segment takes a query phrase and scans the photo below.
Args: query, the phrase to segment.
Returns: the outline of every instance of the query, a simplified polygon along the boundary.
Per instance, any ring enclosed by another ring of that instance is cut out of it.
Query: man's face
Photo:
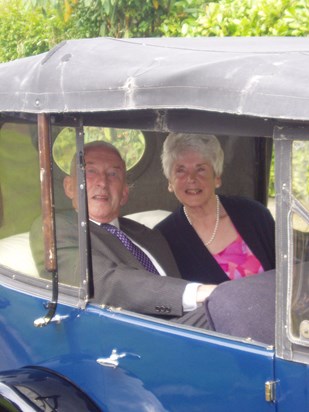
[[[124,162],[115,151],[110,148],[102,146],[88,148],[85,153],[85,167],[87,190],[88,206],[89,218],[100,223],[107,223],[118,217],[120,213],[120,208],[127,202],[128,194],[128,187],[126,181],[126,174]],[[64,181],[64,187],[66,195],[72,200],[73,206],[77,211],[78,207],[78,197],[76,179],[76,175],[71,176],[67,176]]]

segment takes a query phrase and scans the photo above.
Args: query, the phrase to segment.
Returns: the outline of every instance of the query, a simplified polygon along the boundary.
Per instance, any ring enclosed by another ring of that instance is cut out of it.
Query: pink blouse
[[[259,273],[263,272],[264,270],[259,260],[255,256],[240,235],[238,234],[238,238],[225,248],[225,249],[218,253],[213,255],[216,260],[221,267],[227,275],[231,280],[237,279]]]

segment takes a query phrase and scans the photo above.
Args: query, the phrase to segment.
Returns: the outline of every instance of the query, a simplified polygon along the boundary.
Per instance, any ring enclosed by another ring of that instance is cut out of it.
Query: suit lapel
[[[172,277],[181,277],[178,268],[171,252],[167,243],[160,233],[160,232],[156,230],[152,230],[145,226],[137,223],[129,219],[123,218],[119,218],[120,228],[133,240],[144,247],[162,267],[166,274]]]

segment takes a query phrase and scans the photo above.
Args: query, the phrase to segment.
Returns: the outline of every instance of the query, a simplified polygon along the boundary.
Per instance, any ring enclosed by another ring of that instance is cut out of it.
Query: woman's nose
[[[195,181],[196,179],[196,172],[189,172],[187,176],[187,180],[190,181]]]

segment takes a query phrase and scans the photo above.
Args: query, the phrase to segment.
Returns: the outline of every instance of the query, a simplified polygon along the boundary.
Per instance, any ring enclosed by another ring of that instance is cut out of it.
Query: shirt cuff
[[[182,301],[183,309],[186,313],[187,312],[194,310],[199,306],[200,306],[197,302],[197,291],[198,287],[203,284],[197,283],[188,283],[186,287],[183,294]]]

